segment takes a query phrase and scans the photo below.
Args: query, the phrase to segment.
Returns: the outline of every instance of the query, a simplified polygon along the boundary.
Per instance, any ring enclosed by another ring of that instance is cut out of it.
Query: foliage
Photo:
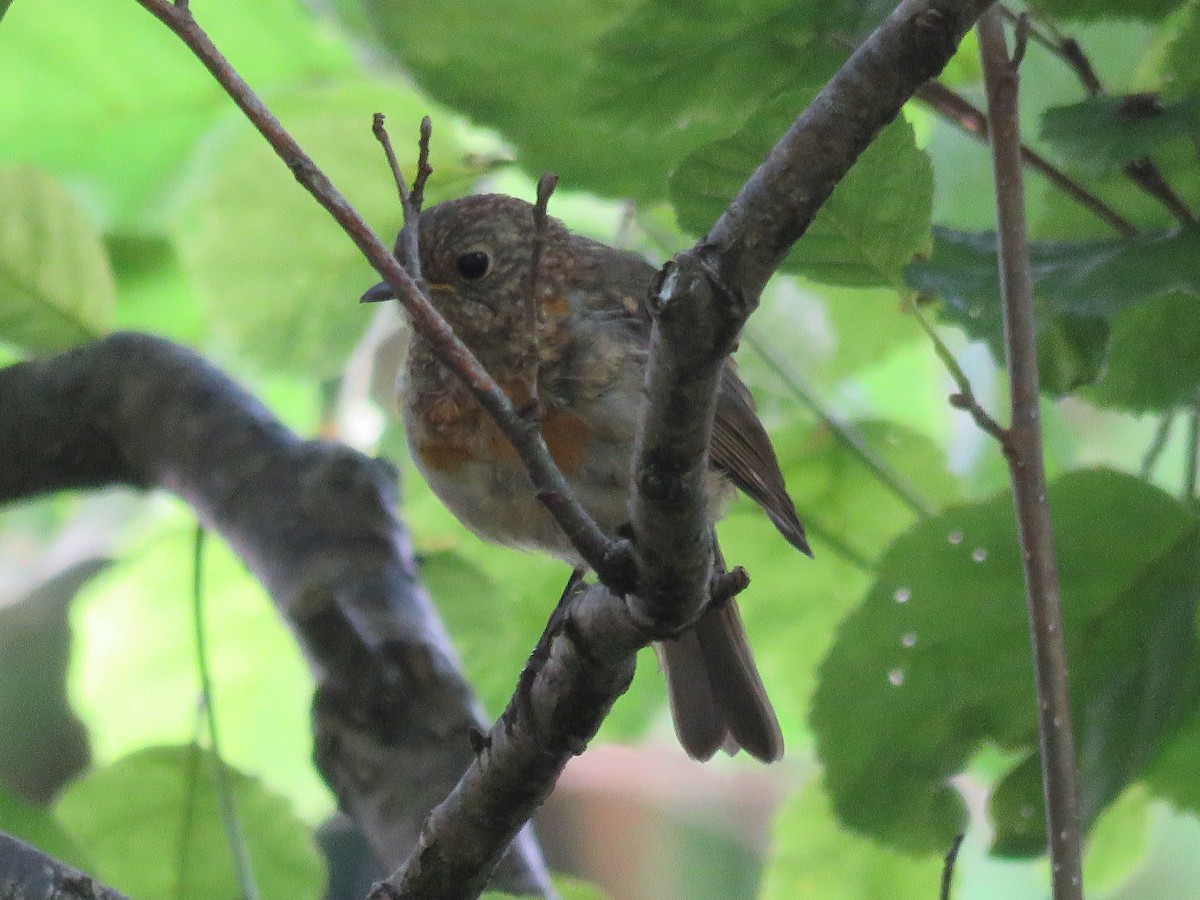
[[[761,896],[931,897],[953,832],[967,826],[957,893],[960,900],[1028,896],[1042,889],[1040,789],[1019,548],[997,448],[945,402],[949,382],[909,310],[931,311],[985,403],[1003,421],[1001,332],[988,155],[982,144],[916,101],[881,134],[835,191],[764,296],[739,356],[816,549],[815,562],[794,555],[751,503],[736,502],[719,528],[724,551],[754,578],[740,605],[795,766],[821,771],[787,796],[774,824]],[[1200,233],[1127,178],[1127,164],[1149,158],[1185,206],[1200,212],[1200,171],[1195,152],[1200,91],[1200,4],[1193,0],[1041,0],[1030,5],[1038,35],[1077,37],[1108,92],[1091,98],[1072,69],[1035,39],[1022,68],[1024,140],[1132,223],[1139,234],[1123,237],[1039,175],[1028,178],[1048,454],[1091,850],[1089,885],[1124,900],[1196,893],[1199,845],[1196,502],[1186,494],[1200,381]],[[550,208],[578,230],[660,260],[702,235],[786,126],[893,4],[770,0],[333,0],[319,13],[295,0],[191,5],[216,42],[368,220],[383,233],[399,224],[395,193],[369,124],[382,110],[410,176],[420,115],[434,116],[432,201],[483,188],[532,195],[531,178],[550,168],[563,178]],[[353,301],[375,276],[179,43],[130,0],[0,2],[0,233],[0,353],[8,360],[47,354],[121,327],[150,330],[191,345],[236,375],[302,434],[328,433],[402,459],[404,437],[381,417],[351,364],[370,315]],[[2,568],[34,572],[30,548],[68,546],[87,525],[111,533],[103,553],[71,557],[77,581],[0,582],[0,715],[25,731],[0,750],[0,825],[143,896],[231,896],[228,854],[204,776],[212,761],[193,746],[195,685],[187,601],[191,525],[178,506],[128,499],[120,512],[59,498],[6,511],[0,521]],[[318,896],[323,874],[308,835],[333,804],[309,763],[310,676],[260,589],[226,550],[207,565],[219,714],[263,896]],[[404,505],[429,585],[487,711],[502,708],[568,574],[562,564],[488,546],[465,533],[405,465]],[[631,742],[668,736],[661,680],[648,652],[629,694],[615,706],[601,739]],[[34,746],[60,749],[40,804],[13,775]],[[969,39],[944,80],[979,103],[977,52]],[[1161,418],[1178,422],[1155,466],[1141,465]],[[662,865],[712,864],[694,842]],[[64,787],[85,758],[85,728],[93,767]],[[181,856],[175,842],[186,820],[192,842]]]

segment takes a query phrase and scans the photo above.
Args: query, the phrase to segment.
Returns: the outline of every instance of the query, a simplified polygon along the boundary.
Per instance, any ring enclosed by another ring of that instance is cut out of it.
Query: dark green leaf
[[[1166,410],[1191,401],[1200,387],[1200,367],[1195,363],[1200,357],[1200,306],[1193,295],[1171,294],[1144,303],[1121,314],[1113,323],[1107,368],[1100,380],[1084,394],[1087,398],[1103,406],[1129,410],[1135,413]]]
[[[1030,248],[1043,375],[1043,390],[1062,394],[1096,379],[1103,370],[1110,321],[1124,311],[1165,294],[1180,292],[1200,298],[1200,229],[1190,229],[1129,239],[1078,243],[1034,242]],[[994,234],[935,230],[933,259],[909,266],[904,274],[911,287],[943,296],[942,318],[961,327],[970,337],[987,341],[997,359],[1003,359],[1003,333]]]
[[[1144,21],[1154,21],[1163,18],[1180,4],[1183,0],[1039,0],[1033,7],[1037,10],[1057,18],[1087,21],[1102,19],[1134,19]]]
[[[952,509],[914,527],[892,545],[862,606],[846,620],[822,669],[811,715],[835,808],[844,822],[899,847],[930,853],[945,847],[963,820],[963,805],[946,780],[964,768],[977,752],[989,745],[1028,756],[1003,782],[993,807],[999,848],[1029,852],[1045,846],[1039,831],[1040,791],[1036,763],[1036,723],[1021,561],[1008,492],[986,502]],[[1200,524],[1175,500],[1134,478],[1106,471],[1081,471],[1064,477],[1049,490],[1058,550],[1085,818],[1089,823],[1146,765],[1196,709],[1198,677],[1194,625],[1200,593]]]
[[[211,774],[215,760],[197,746],[153,747],[133,754],[108,767],[96,770],[69,788],[57,805],[58,817],[94,860],[98,878],[133,896],[204,900],[238,896],[228,841],[219,814]],[[325,871],[307,827],[296,817],[288,803],[265,788],[259,781],[231,768],[227,770],[256,882],[263,897],[320,898],[324,893]]]
[[[821,282],[856,286],[902,286],[902,269],[916,254],[928,252],[930,215],[933,188],[931,167],[927,156],[915,146],[912,127],[902,117],[886,127],[864,153],[821,208],[809,229],[787,258],[783,268]],[[785,94],[754,114],[740,131],[728,138],[702,147],[688,155],[672,178],[671,193],[682,227],[700,235],[708,230],[752,171],[764,158],[816,90]]]
[[[115,287],[106,252],[86,215],[56,181],[37,169],[24,166],[0,170],[0,340],[32,351],[55,351],[98,337],[108,329],[113,315]]]
[[[1098,174],[1118,168],[1128,162],[1157,153],[1166,145],[1177,142],[1189,144],[1200,134],[1200,96],[1190,96],[1176,101],[1161,101],[1152,95],[1135,95],[1128,97],[1102,96],[1089,98],[1074,104],[1050,108],[1042,114],[1040,125],[1041,138],[1064,154],[1082,171]]]

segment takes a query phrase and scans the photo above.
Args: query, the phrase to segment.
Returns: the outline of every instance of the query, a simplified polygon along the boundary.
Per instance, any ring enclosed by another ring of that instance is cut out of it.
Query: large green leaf
[[[214,330],[228,337],[241,353],[265,371],[319,378],[336,376],[367,325],[368,317],[356,299],[379,277],[330,216],[297,183],[283,163],[250,125],[237,117],[214,142],[207,161],[211,174],[201,178],[177,233],[185,265],[212,318]],[[271,104],[285,125],[388,244],[400,222],[399,204],[385,158],[371,131],[371,113],[385,111],[401,165],[411,179],[415,169],[417,124],[426,113],[436,114],[432,160],[435,170],[427,190],[430,203],[462,191],[485,168],[467,156],[454,121],[416,93],[388,82],[355,80],[275,95]]]
[[[1025,760],[1001,783],[993,809],[999,847],[1012,852],[1033,852],[1045,844],[1039,832],[1040,788],[1036,760],[1036,722],[1020,551],[1008,493],[986,502],[952,509],[916,526],[892,545],[862,606],[844,622],[821,672],[812,717],[834,807],[846,824],[903,848],[928,853],[944,847],[963,821],[963,804],[947,781],[987,745],[1022,754]],[[1140,773],[1196,709],[1197,685],[1195,620],[1200,591],[1200,526],[1179,502],[1133,477],[1099,470],[1074,472],[1052,485],[1049,496],[1055,527],[1086,823]]]
[[[51,177],[32,167],[0,168],[0,341],[33,351],[55,351],[98,337],[110,327],[115,299],[114,279],[105,250],[85,213]]]
[[[783,268],[822,282],[856,286],[903,286],[902,269],[919,253],[928,252],[933,183],[929,158],[915,146],[912,127],[900,118],[886,127],[867,149],[819,211],[814,222],[786,260]],[[688,156],[671,179],[671,195],[683,227],[700,235],[707,230],[815,92],[818,83],[807,92],[784,94],[756,112],[734,136],[703,146]]]
[[[1130,161],[1157,153],[1166,145],[1178,142],[1189,143],[1200,135],[1200,96],[1191,96],[1173,101],[1161,101],[1152,95],[1136,95],[1129,97],[1101,96],[1088,98],[1070,105],[1050,108],[1041,117],[1041,138],[1059,150],[1079,169],[1096,174],[1113,170]]]
[[[55,0],[21,0],[0,28],[0,84],[6,85],[5,102],[0,108],[0,161],[37,162],[77,186],[107,229],[146,231],[164,228],[171,202],[164,189],[177,181],[197,140],[220,112],[233,107],[223,90],[177,38],[137,4],[60,3]],[[321,30],[294,0],[261,0],[251,3],[211,3],[195,11],[205,29],[256,91],[325,77],[350,68],[350,53]]]
[[[239,896],[228,839],[222,824],[212,774],[216,761],[204,750],[195,746],[162,747],[144,749],[94,772],[72,785],[57,803],[57,816],[95,862],[97,878],[136,898],[170,897],[199,900]],[[236,770],[226,769],[256,884],[264,897],[317,898],[324,896],[325,872],[309,831],[283,799],[267,790],[259,781]]]
[[[861,900],[867,898],[887,897],[893,900],[923,900],[935,896],[942,869],[941,857],[906,855],[840,828],[818,784],[811,783],[791,797],[776,818],[763,884],[759,897],[763,900]]]

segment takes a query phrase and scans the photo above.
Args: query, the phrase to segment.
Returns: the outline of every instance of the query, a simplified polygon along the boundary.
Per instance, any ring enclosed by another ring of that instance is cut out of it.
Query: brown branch
[[[1021,144],[1021,154],[1023,163],[1043,176],[1053,185],[1090,211],[1123,236],[1130,237],[1138,233],[1138,228],[1101,199],[1029,146]],[[968,100],[937,81],[930,81],[917,91],[916,98],[984,143],[989,141],[988,123],[986,114]]]
[[[644,633],[631,622],[625,603],[600,586],[575,583],[564,597],[522,675],[518,688],[503,715],[478,745],[477,755],[451,795],[431,814],[407,863],[370,895],[375,900],[419,900],[434,897],[444,900],[466,900],[479,894],[495,861],[511,839],[548,795],[567,762],[585,749],[617,697],[626,690],[633,675],[636,651],[647,642]]]
[[[566,480],[552,460],[537,423],[520,416],[505,393],[453,331],[393,255],[284,128],[208,38],[187,10],[164,0],[137,0],[188,46],[270,144],[305,189],[334,217],[386,282],[407,311],[416,330],[434,347],[439,359],[459,377],[501,429],[524,463],[540,499],[583,557],[607,583],[627,588],[633,580],[628,549],[623,542],[609,540],[573,495]]]
[[[1002,13],[992,10],[980,19],[978,30],[993,135],[992,150],[996,188],[1000,278],[1012,413],[1008,460],[1024,566],[1038,708],[1039,738],[1046,812],[1047,837],[1054,900],[1082,900],[1080,808],[1059,582],[1043,461],[1036,331],[1021,168],[1018,113],[1019,77],[1007,54]]]
[[[1162,203],[1176,220],[1185,226],[1196,224],[1196,218],[1186,203],[1174,190],[1166,180],[1161,171],[1149,157],[1142,157],[1123,165],[1122,171],[1128,179],[1149,196]],[[1066,63],[1076,75],[1089,95],[1094,97],[1105,95],[1107,91],[1097,75],[1080,43],[1074,38],[1059,34],[1052,37],[1034,31],[1033,35],[1035,40]],[[1015,23],[1025,16],[1028,22],[1028,13],[1016,14],[1001,6],[1006,18]]]
[[[25,900],[129,900],[126,896],[98,882],[74,868],[7,834],[0,832],[0,898],[15,898]]]
[[[482,725],[481,715],[427,594],[420,586],[407,532],[395,517],[395,472],[387,465],[335,444],[300,440],[251,397],[189,350],[147,335],[117,334],[53,358],[23,362],[0,370],[0,407],[7,413],[0,448],[0,502],[67,488],[96,488],[116,483],[169,489],[190,504],[207,527],[219,532],[266,588],[303,647],[317,682],[314,710],[315,754],[323,775],[385,868],[400,864],[415,841],[425,814],[449,792],[472,757],[468,734]],[[504,884],[514,889],[548,892],[545,868],[528,832],[503,868]]]

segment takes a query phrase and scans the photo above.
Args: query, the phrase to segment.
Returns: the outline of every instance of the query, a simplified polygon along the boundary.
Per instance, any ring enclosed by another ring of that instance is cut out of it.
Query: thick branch
[[[318,682],[314,711],[317,761],[343,807],[355,818],[382,864],[390,869],[406,856],[428,811],[448,793],[472,757],[469,736],[483,721],[427,595],[419,585],[407,533],[393,515],[395,473],[388,465],[334,444],[301,440],[231,381],[188,350],[146,335],[120,334],[51,359],[23,362],[0,371],[0,406],[7,414],[0,436],[0,502],[63,488],[97,487],[113,483],[165,487],[187,500],[207,526],[221,534],[265,586],[300,640]],[[533,843],[525,843],[506,871],[505,885],[534,892],[547,890],[544,867]]]
[[[518,689],[501,718],[479,744],[477,756],[453,792],[431,815],[407,864],[372,896],[382,898],[465,900],[478,896],[498,855],[548,795],[569,759],[582,752],[601,724],[615,699],[627,689],[634,672],[635,654],[647,639],[630,621],[625,605],[600,585],[570,587],[524,671]]]
[[[1058,574],[1043,462],[1036,333],[1021,170],[1017,100],[1019,80],[1006,48],[1001,13],[994,9],[980,18],[979,35],[992,128],[993,167],[996,186],[1000,276],[1013,423],[1008,427],[1008,459],[1024,565],[1038,705],[1039,736],[1054,900],[1082,900],[1080,809]]]
[[[655,318],[646,377],[647,400],[640,414],[634,468],[636,490],[631,504],[640,581],[635,611],[660,627],[678,627],[695,620],[704,602],[712,553],[703,486],[708,472],[707,454],[722,366],[766,283],[837,184],[876,135],[921,85],[941,71],[988,0],[904,0],[851,56],[749,178],[705,238],[667,264],[651,304]]]
[[[17,898],[21,900],[107,900],[129,900],[124,895],[95,881],[90,877],[19,840],[0,831],[0,898]]]

